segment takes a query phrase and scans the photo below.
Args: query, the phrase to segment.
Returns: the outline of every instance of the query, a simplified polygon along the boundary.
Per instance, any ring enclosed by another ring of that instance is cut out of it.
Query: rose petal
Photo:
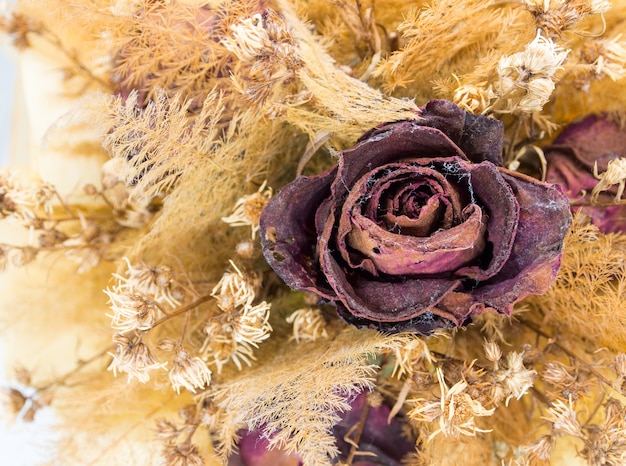
[[[420,125],[419,122],[411,120],[386,125],[374,131],[369,139],[363,140],[353,148],[343,152],[339,162],[337,179],[333,185],[333,193],[336,201],[347,195],[354,183],[376,167],[389,164],[398,160],[427,158],[431,159],[456,157],[465,160],[465,156],[459,148],[441,130]]]
[[[599,181],[592,175],[596,160],[599,173],[605,171],[609,162],[619,157],[626,157],[626,130],[604,116],[591,115],[567,127],[556,140],[554,144],[543,149],[548,163],[546,180],[561,185],[568,197],[576,203],[589,203],[590,194]],[[572,211],[581,211],[590,217],[593,224],[605,233],[626,232],[626,205],[604,205],[602,206],[573,206]],[[612,204],[618,188],[614,186],[604,192],[600,193],[597,199],[598,203]]]
[[[330,285],[336,293],[335,301],[340,302],[356,317],[364,318],[379,322],[392,322],[412,319],[432,310],[445,295],[460,286],[460,281],[456,280],[432,278],[418,278],[402,277],[396,280],[378,280],[364,276],[362,272],[348,274],[332,255],[331,248],[323,246],[325,240],[320,238],[320,258],[321,266]],[[446,316],[454,320],[455,316]]]
[[[500,271],[509,258],[512,247],[516,237],[516,229],[519,216],[519,206],[512,189],[501,175],[497,167],[489,162],[484,162],[473,167],[470,172],[470,187],[472,194],[483,207],[487,214],[487,240],[491,253],[482,257],[482,264],[459,269],[456,275],[480,281],[488,279]]]
[[[314,177],[299,177],[293,182],[284,187],[278,194],[273,197],[263,211],[260,222],[261,240],[264,255],[268,263],[285,282],[289,286],[296,289],[313,291],[328,299],[334,298],[334,294],[327,284],[319,269],[317,253],[315,246],[317,239],[316,214],[322,201],[330,196],[330,187],[336,173],[336,168]]]
[[[354,268],[362,268],[377,276],[379,271],[392,274],[407,273],[439,273],[447,271],[432,272],[427,270],[428,264],[424,263],[420,267],[407,268],[403,273],[399,267],[401,263],[393,264],[394,258],[386,255],[400,252],[392,245],[407,249],[409,253],[403,260],[423,262],[429,259],[423,253],[433,253],[432,249],[423,244],[431,244],[431,238],[410,236],[403,232],[397,235],[388,232],[369,219],[377,216],[381,198],[387,190],[393,190],[393,184],[410,180],[428,187],[430,191],[442,196],[446,194],[449,199],[444,198],[448,218],[444,225],[434,224],[427,225],[421,217],[403,222],[428,232],[461,221],[462,204],[456,189],[448,183],[444,176],[431,168],[406,163],[402,164],[390,164],[379,167],[358,180],[344,201],[337,230],[335,234],[337,247],[341,255],[348,264]],[[464,244],[447,242],[448,260],[454,255],[458,258],[448,265],[461,265],[480,252],[477,248],[473,254],[469,254],[468,248],[481,246],[474,240],[470,245],[468,235]],[[383,241],[383,236],[390,247],[385,251],[371,241]],[[393,271],[388,267],[378,269],[375,258],[381,259],[381,264],[386,263],[397,270]],[[375,236],[368,239],[355,230],[370,232]],[[434,246],[442,246],[445,241],[441,232],[439,245],[432,242]],[[362,253],[354,255],[348,246]],[[452,242],[454,233],[450,233],[448,237]],[[354,243],[347,244],[349,236]],[[368,199],[362,208],[363,198]],[[367,214],[362,216],[361,210]]]
[[[421,108],[420,117],[416,124],[438,129],[442,132],[456,145],[463,151],[465,158],[477,163],[484,161],[489,161],[499,166],[503,165],[502,154],[504,127],[503,123],[499,120],[480,115],[476,116],[461,109],[452,102],[444,100],[431,100],[425,106]],[[360,140],[365,140],[376,135],[377,131],[382,130],[397,123],[389,123],[371,131],[365,134]]]
[[[396,333],[405,331],[414,332],[426,336],[431,334],[437,329],[441,329],[453,327],[457,325],[461,325],[463,321],[458,322],[448,317],[443,317],[430,311],[427,311],[413,318],[407,320],[395,322],[380,322],[365,318],[358,317],[353,314],[340,302],[336,302],[337,313],[345,322],[358,328],[368,328],[377,330],[383,333]]]
[[[581,201],[586,200],[584,195],[591,192],[598,182],[588,167],[577,159],[573,150],[567,147],[553,148],[545,154],[549,164],[546,179],[549,183],[559,184],[570,199]]]
[[[368,258],[362,266],[375,275],[382,273],[393,275],[442,275],[456,270],[481,254],[484,248],[485,225],[480,207],[470,203],[463,212],[467,218],[457,226],[437,232],[428,237],[416,237],[392,233],[381,228],[372,221],[360,215],[353,216],[352,221],[353,227],[347,236],[347,244]]]
[[[559,268],[563,241],[571,220],[568,201],[558,186],[540,182],[524,175],[512,172],[503,172],[502,176],[510,186],[520,207],[516,236],[509,258],[501,271],[470,293],[474,299],[507,314],[511,311],[513,304],[529,294],[540,294],[545,292],[553,281]]]
[[[610,120],[604,115],[590,115],[575,123],[570,124],[559,136],[552,145],[547,147],[544,152],[548,152],[563,147],[572,149],[577,160],[585,165],[591,171],[597,160],[599,172],[605,171],[609,161],[619,157],[626,157],[626,131],[615,122]]]

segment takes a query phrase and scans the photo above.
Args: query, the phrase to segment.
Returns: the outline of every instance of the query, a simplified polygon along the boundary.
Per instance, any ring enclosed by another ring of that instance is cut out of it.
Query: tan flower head
[[[558,46],[550,39],[543,37],[539,31],[534,40],[526,46],[525,50],[508,56],[502,56],[496,68],[499,79],[495,91],[502,97],[508,99],[508,111],[519,110],[530,113],[540,111],[550,98],[555,87],[554,75],[561,67],[569,52],[564,50]]]
[[[172,269],[167,266],[152,267],[142,263],[131,264],[130,260],[124,256],[123,260],[127,263],[127,270],[124,276],[117,274],[112,275],[119,280],[118,288],[118,292],[124,289],[131,292],[137,292],[151,297],[158,303],[166,303],[173,307],[180,305],[180,301],[174,292],[174,279]]]
[[[128,374],[128,383],[135,377],[139,382],[144,383],[150,379],[149,372],[156,369],[165,368],[166,363],[159,363],[152,353],[149,347],[138,338],[131,339],[123,335],[116,335],[113,340],[117,344],[116,353],[108,353],[113,359],[108,368],[117,376],[117,371]]]
[[[234,227],[241,226],[250,226],[252,239],[256,238],[256,234],[259,230],[259,220],[264,207],[268,203],[272,196],[272,188],[266,188],[267,182],[265,180],[256,193],[250,195],[246,195],[240,198],[235,204],[233,212],[230,216],[222,218],[222,221]]]
[[[187,349],[180,345],[174,358],[172,367],[169,372],[169,378],[175,391],[180,394],[181,386],[196,394],[196,389],[201,389],[205,388],[210,384],[211,376],[211,372],[204,361],[198,357],[192,357]]]
[[[600,180],[591,193],[591,202],[595,202],[602,191],[605,191],[614,185],[617,185],[617,192],[615,196],[615,201],[621,200],[624,190],[626,182],[626,158],[621,157],[609,161],[605,172],[600,175],[598,174],[597,161],[594,167],[594,176]]]
[[[314,341],[320,338],[326,338],[328,335],[326,329],[327,324],[320,309],[316,308],[305,308],[294,311],[291,315],[286,318],[286,322],[293,324],[293,335],[289,339],[295,339],[298,343],[301,341]]]
[[[442,432],[446,436],[456,437],[459,435],[474,436],[479,432],[490,432],[476,426],[475,417],[491,416],[496,409],[485,409],[480,402],[474,399],[465,391],[469,385],[463,379],[450,388],[446,384],[441,368],[436,368],[441,392],[439,401],[414,400],[417,406],[408,413],[409,418],[421,422],[433,422],[438,421],[438,427],[429,437],[429,441]]]
[[[120,333],[125,333],[135,330],[150,330],[158,318],[159,311],[158,304],[153,300],[144,295],[129,291],[123,287],[117,286],[110,289],[108,288],[103,291],[109,298],[109,304],[113,314],[107,314],[112,320],[111,326]]]
[[[519,399],[533,386],[536,375],[536,371],[527,369],[524,365],[523,360],[523,352],[508,352],[506,359],[506,367],[497,373],[496,380],[502,385],[505,390],[506,396],[506,402],[507,406],[511,398]]]
[[[524,3],[530,12],[534,15],[537,26],[550,36],[560,36],[563,31],[571,27],[589,15],[604,13],[611,8],[611,3],[607,0],[524,0]]]
[[[256,291],[257,285],[251,277],[245,276],[231,260],[231,265],[236,272],[226,272],[210,293],[218,300],[218,307],[225,312],[230,312],[236,308],[243,306],[250,306],[256,297]]]
[[[555,431],[564,433],[576,437],[584,438],[580,423],[572,406],[572,401],[570,397],[569,403],[567,404],[561,400],[556,400],[548,410],[548,415],[543,418],[552,423]]]

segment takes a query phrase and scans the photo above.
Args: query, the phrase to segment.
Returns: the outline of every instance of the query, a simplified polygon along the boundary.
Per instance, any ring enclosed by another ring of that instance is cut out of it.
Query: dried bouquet
[[[0,29],[22,56],[44,60],[65,77],[56,92],[72,106],[45,131],[47,154],[27,171],[3,170],[0,176],[2,235],[0,243],[2,326],[14,382],[3,388],[7,414],[20,422],[36,421],[44,407],[52,407],[59,418],[55,465],[458,465],[626,465],[626,80],[626,0],[74,0],[20,0],[0,16]],[[46,76],[24,76],[34,89]],[[46,177],[45,165],[55,165],[56,180]],[[30,108],[36,113],[49,105],[43,100]]]

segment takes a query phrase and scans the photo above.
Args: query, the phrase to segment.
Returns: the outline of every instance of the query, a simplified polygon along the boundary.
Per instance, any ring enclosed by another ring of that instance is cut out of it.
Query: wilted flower
[[[626,205],[615,205],[615,199],[619,191],[620,181],[626,181],[626,169],[620,170],[626,157],[626,131],[616,122],[611,120],[605,115],[590,115],[575,123],[570,124],[549,147],[544,148],[544,153],[548,163],[547,178],[549,182],[560,184],[574,204],[583,204],[583,207],[574,205],[573,210],[580,210],[591,218],[591,222],[605,233],[626,232]],[[600,175],[594,177],[594,171]],[[598,187],[605,190],[601,193]]]
[[[474,314],[489,309],[509,314],[514,303],[528,295],[545,292],[560,266],[562,242],[570,222],[569,204],[559,188],[502,168],[502,124],[497,120],[469,114],[448,101],[432,101],[421,109],[420,119],[385,124],[365,134],[354,148],[341,152],[338,166],[318,176],[297,178],[269,202],[261,218],[261,237],[265,257],[276,272],[293,288],[311,291],[335,304],[341,317],[359,327],[367,326],[390,332],[409,330],[429,335],[435,328],[461,325]]]

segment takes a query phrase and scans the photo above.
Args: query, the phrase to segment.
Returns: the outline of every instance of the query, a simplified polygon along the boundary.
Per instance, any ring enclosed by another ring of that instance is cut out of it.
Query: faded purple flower
[[[349,438],[354,441],[356,432],[359,430],[358,445],[358,449],[353,452],[352,466],[401,466],[401,461],[404,456],[415,449],[415,441],[407,438],[408,429],[403,429],[403,418],[396,416],[389,422],[390,407],[384,403],[374,407],[367,404],[367,393],[360,393],[351,403],[351,409],[342,414],[342,419],[333,429],[333,433],[336,439],[339,454],[335,461],[342,462],[349,457],[354,445],[345,440]],[[238,453],[229,458],[228,466],[302,466],[302,462],[296,454],[289,454],[282,450],[269,448],[269,440],[263,436],[260,431],[243,431],[238,446]],[[360,431],[359,426],[362,421],[362,427]]]
[[[354,148],[341,152],[338,166],[318,176],[298,178],[286,186],[267,205],[261,217],[262,244],[265,257],[274,270],[290,287],[313,292],[336,306],[340,316],[352,325],[372,327],[386,332],[411,331],[429,335],[435,328],[461,325],[474,314],[489,309],[509,314],[514,303],[528,295],[544,292],[553,280],[560,265],[562,242],[570,222],[569,203],[559,188],[501,167],[503,131],[501,121],[467,113],[451,102],[435,100],[422,107],[419,120],[387,123],[366,133]]]
[[[589,204],[591,192],[598,182],[592,172],[597,161],[598,173],[606,171],[609,162],[620,157],[626,157],[626,130],[617,123],[608,119],[605,115],[590,115],[579,121],[568,126],[550,147],[543,148],[548,164],[547,181],[560,184],[574,204]],[[605,205],[597,206],[572,207],[575,210],[580,210],[591,218],[592,223],[605,233],[622,232],[626,233],[626,205]],[[611,204],[618,189],[614,187],[599,194],[596,202],[602,204]]]

